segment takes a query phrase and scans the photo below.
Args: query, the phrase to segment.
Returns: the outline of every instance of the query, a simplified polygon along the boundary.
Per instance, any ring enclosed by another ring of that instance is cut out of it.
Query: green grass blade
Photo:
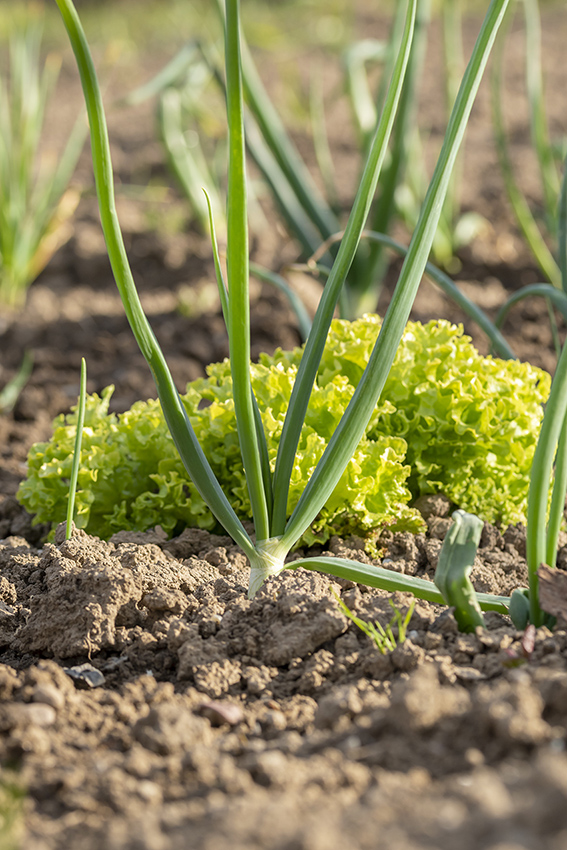
[[[72,527],[79,470],[80,468],[82,439],[85,415],[86,399],[86,382],[87,378],[85,358],[82,358],[81,365],[80,382],[80,386],[77,409],[76,434],[75,439],[71,472],[66,520],[66,528],[65,539],[69,539],[72,534]]]
[[[379,567],[341,558],[321,556],[295,560],[285,565],[286,569],[302,568],[346,579],[369,586],[393,592],[397,591],[410,593],[421,599],[442,605],[446,605],[445,599],[434,583],[429,580],[405,575]],[[509,598],[480,593],[476,595],[482,610],[491,610],[506,614],[509,603]]]
[[[238,434],[252,509],[257,539],[264,540],[270,537],[268,494],[265,488],[266,483],[262,470],[262,443],[266,443],[263,433],[259,434],[255,413],[250,375],[249,268],[245,148],[240,48],[239,11],[239,0],[226,0],[226,56],[227,112],[229,135],[228,197],[227,208],[227,274],[229,294],[229,345],[234,403]]]
[[[181,457],[199,492],[219,521],[247,555],[253,553],[253,547],[249,537],[224,494],[199,444],[159,346],[142,308],[129,265],[116,213],[108,135],[100,91],[91,55],[77,13],[71,0],[57,0],[76,58],[80,74],[89,117],[94,171],[102,225],[110,261],[128,320],[141,350],[153,374],[166,421]]]
[[[332,493],[362,436],[384,386],[410,313],[435,235],[451,173],[485,67],[497,32],[510,0],[492,0],[484,20],[452,112],[443,145],[397,285],[368,365],[346,410],[300,499],[286,527],[282,542],[291,548],[308,527]],[[274,493],[278,494],[278,483],[274,477]]]
[[[416,0],[409,0],[405,31],[382,116],[374,138],[364,172],[338,253],[323,292],[299,368],[283,427],[274,474],[274,507],[272,519],[272,535],[278,536],[284,531],[287,505],[287,497],[295,455],[309,399],[335,308],[343,285],[357,250],[362,232],[373,198],[394,120],[402,88],[405,72],[410,55],[416,6]]]

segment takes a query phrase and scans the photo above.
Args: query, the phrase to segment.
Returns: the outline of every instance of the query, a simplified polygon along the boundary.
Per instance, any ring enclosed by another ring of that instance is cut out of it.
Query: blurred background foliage
[[[200,37],[211,31],[216,32],[218,24],[212,0],[76,0],[91,42],[107,44],[112,42],[121,43],[122,49],[135,54],[144,49],[180,45],[185,39]],[[378,3],[374,0],[242,0],[242,14],[249,43],[269,49],[311,46],[341,49],[353,38],[355,17],[366,11],[385,16],[395,7],[395,0]],[[41,0],[26,3],[21,0],[1,0],[0,41],[6,38],[15,20],[22,20],[33,6],[44,10],[47,18],[46,29],[47,45],[51,48],[66,44],[55,3]],[[488,4],[487,0],[466,0],[465,11],[483,11]],[[540,5],[560,7],[565,0],[541,0]],[[438,9],[440,0],[433,0],[434,14]]]

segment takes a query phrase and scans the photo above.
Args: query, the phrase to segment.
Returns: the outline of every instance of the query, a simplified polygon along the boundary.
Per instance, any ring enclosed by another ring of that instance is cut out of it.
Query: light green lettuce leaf
[[[305,543],[324,542],[333,534],[370,534],[386,526],[417,532],[424,522],[409,503],[421,493],[443,492],[459,507],[494,522],[510,523],[525,519],[528,475],[551,378],[528,364],[481,357],[459,327],[446,322],[409,323],[380,401],[365,434],[331,497],[303,539]],[[159,524],[171,535],[190,525],[214,530],[216,523],[181,464],[157,401],[138,402],[121,416],[107,413],[112,388],[107,388],[100,399],[95,395],[88,398],[77,498],[77,525],[105,538],[120,529],[145,530]],[[334,320],[309,405],[292,474],[288,503],[290,514],[357,386],[382,323],[378,316],[366,316],[353,322]],[[229,362],[225,361],[208,366],[207,376],[190,383],[183,397],[191,422],[213,469],[239,517],[252,518],[236,429]],[[22,504],[41,521],[60,522],[65,516],[76,420],[75,413],[55,420],[52,441],[33,446],[28,457],[28,475],[17,494]],[[251,366],[252,381],[262,415],[272,469],[301,353],[299,347],[288,353],[280,350]]]

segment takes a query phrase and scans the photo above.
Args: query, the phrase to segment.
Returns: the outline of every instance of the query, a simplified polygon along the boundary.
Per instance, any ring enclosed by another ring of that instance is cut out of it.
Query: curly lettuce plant
[[[250,374],[249,277],[245,153],[238,0],[226,0],[225,43],[229,148],[227,223],[227,283],[226,288],[215,251],[221,301],[227,324],[236,430],[256,534],[254,541],[240,521],[202,448],[155,337],[142,310],[126,256],[115,208],[108,138],[99,87],[85,37],[71,0],[57,0],[78,61],[89,117],[94,168],[102,224],[112,268],[133,331],[154,376],[164,417],[182,460],[202,500],[247,555],[252,565],[249,592],[252,596],[267,578],[284,570],[286,556],[310,526],[330,498],[362,438],[383,391],[428,258],[457,154],[492,45],[508,4],[507,0],[491,0],[455,102],[444,142],[389,309],[358,384],[307,482],[289,519],[286,511],[298,445],[329,329],[345,278],[353,261],[383,163],[412,46],[416,0],[409,0],[405,26],[386,98],[354,204],[299,365],[283,423],[273,472],[261,412],[261,401],[254,393]],[[407,578],[380,568],[338,558],[320,557],[293,561],[292,568],[305,567],[390,589],[409,590],[427,599],[443,601],[442,595],[430,581]],[[481,597],[481,605],[506,611],[506,599]]]
[[[384,399],[375,407],[364,434],[329,499],[301,538],[301,543],[324,543],[332,535],[367,534],[387,525],[396,530],[418,531],[424,525],[419,514],[407,504],[423,493],[442,492],[463,509],[480,514],[484,520],[506,524],[525,520],[529,473],[550,380],[545,372],[517,361],[480,357],[460,327],[444,322],[408,323],[384,388]],[[85,455],[80,469],[77,524],[104,538],[121,529],[146,530],[159,524],[169,533],[179,533],[187,524],[213,529],[216,521],[197,491],[179,457],[157,401],[139,402],[121,416],[107,413],[111,387],[101,397],[90,396],[84,437]],[[359,382],[382,323],[373,315],[355,321],[333,320],[308,405],[292,471],[286,512],[289,517],[299,501],[303,486],[324,451]],[[230,362],[209,365],[207,378],[192,381],[182,399],[196,434],[239,519],[253,519],[236,431]],[[52,441],[33,445],[28,460],[28,476],[19,490],[20,502],[42,522],[64,520],[75,434],[82,429],[76,415],[56,419]],[[275,468],[278,447],[303,348],[288,352],[280,350],[251,365],[252,387],[261,410],[271,471]]]

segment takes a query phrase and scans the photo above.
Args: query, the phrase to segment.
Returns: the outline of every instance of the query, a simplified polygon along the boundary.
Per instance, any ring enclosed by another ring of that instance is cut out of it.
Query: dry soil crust
[[[302,570],[286,572],[266,585],[252,602],[246,599],[247,565],[230,540],[193,529],[168,542],[158,530],[145,535],[119,534],[107,543],[82,533],[36,550],[22,538],[12,537],[0,545],[0,642],[4,648],[0,670],[0,758],[6,777],[10,766],[27,789],[25,850],[135,850],[229,850],[330,850],[341,847],[398,850],[563,850],[567,841],[567,713],[567,632],[538,629],[534,649],[502,616],[489,615],[487,631],[460,635],[452,616],[438,606],[417,602],[406,642],[385,655],[341,613],[329,589],[333,588],[360,617],[385,623],[390,619],[389,594]],[[503,535],[486,525],[474,572],[476,588],[503,594],[525,581],[523,529],[512,527]],[[385,564],[404,573],[431,577],[448,519],[430,516],[428,535],[395,534],[388,541]],[[330,554],[366,559],[359,541],[332,540]],[[411,598],[398,593],[393,599],[404,612]]]

